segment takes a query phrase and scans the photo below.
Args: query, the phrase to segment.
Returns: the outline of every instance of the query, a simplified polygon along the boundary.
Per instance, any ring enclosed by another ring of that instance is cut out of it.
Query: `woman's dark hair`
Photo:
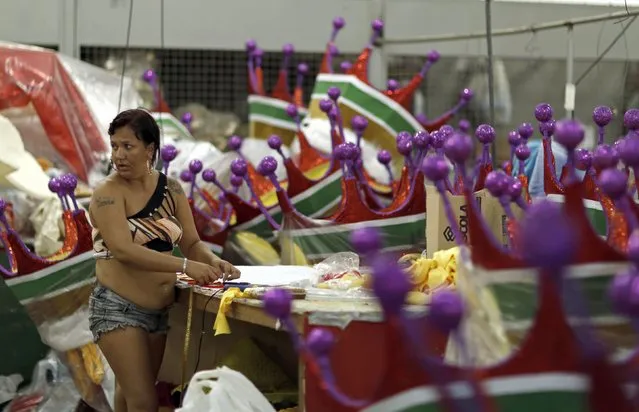
[[[160,150],[160,130],[154,118],[144,109],[130,109],[120,113],[114,118],[109,127],[108,132],[109,136],[113,136],[117,131],[123,127],[129,127],[138,139],[142,141],[145,145],[154,144],[154,152],[152,162],[154,165],[158,158]]]

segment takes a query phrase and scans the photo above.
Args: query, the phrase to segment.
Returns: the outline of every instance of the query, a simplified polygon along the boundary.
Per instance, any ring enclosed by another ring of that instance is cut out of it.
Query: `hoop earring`
[[[151,160],[147,161],[147,172],[150,176],[153,172],[153,169],[151,165],[151,161],[149,161]]]

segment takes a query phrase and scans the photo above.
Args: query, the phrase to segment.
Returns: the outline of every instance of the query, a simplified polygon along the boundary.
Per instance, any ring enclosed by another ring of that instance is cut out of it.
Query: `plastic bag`
[[[59,412],[74,411],[80,399],[80,396],[76,389],[67,369],[62,364],[54,352],[50,352],[48,356],[39,362],[34,369],[31,385],[21,390],[11,403],[6,406],[3,412]]]
[[[313,286],[324,289],[332,289],[345,290],[363,286],[364,282],[364,276],[360,271],[359,262],[359,258],[357,254],[350,252],[342,252],[333,255],[327,258],[323,261],[315,265],[314,268],[318,273],[318,277]]]
[[[0,404],[7,402],[15,397],[17,390],[18,386],[23,382],[23,377],[18,374],[13,374],[9,376],[0,376]]]
[[[243,374],[225,367],[221,367],[214,370],[198,372],[193,376],[187,388],[182,408],[177,408],[175,412],[264,412],[275,411],[268,401]]]
[[[343,252],[332,255],[314,266],[317,276],[311,288],[307,288],[306,299],[311,300],[371,300],[375,298],[366,286],[368,282],[368,276],[362,272],[359,266],[359,258],[357,254],[350,252]]]

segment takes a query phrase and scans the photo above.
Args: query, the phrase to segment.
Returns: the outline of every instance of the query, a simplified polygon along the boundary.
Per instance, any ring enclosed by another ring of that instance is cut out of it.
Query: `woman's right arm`
[[[108,182],[95,189],[92,197],[89,209],[96,227],[99,231],[113,258],[127,265],[153,272],[182,272],[184,259],[161,253],[134,243],[127,222],[123,196]]]

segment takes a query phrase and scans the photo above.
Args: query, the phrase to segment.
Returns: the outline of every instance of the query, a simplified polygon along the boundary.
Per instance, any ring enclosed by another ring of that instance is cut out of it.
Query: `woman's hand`
[[[209,264],[192,261],[188,261],[187,266],[186,275],[193,279],[200,285],[205,285],[210,284],[221,278],[223,273],[218,266],[209,265]]]
[[[228,262],[224,260],[220,259],[215,256],[211,256],[211,257],[207,263],[219,271],[219,279],[226,281],[234,280],[239,278],[241,274],[239,270],[234,266]]]

